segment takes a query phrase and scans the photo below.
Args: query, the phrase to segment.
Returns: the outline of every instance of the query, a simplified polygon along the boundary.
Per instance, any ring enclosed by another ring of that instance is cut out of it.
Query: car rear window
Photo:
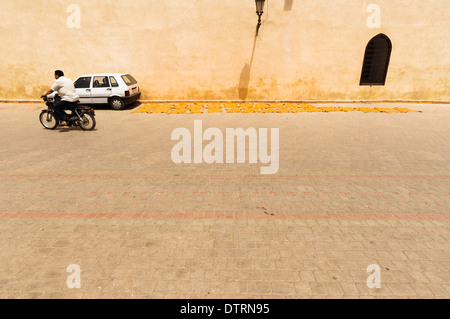
[[[131,75],[127,74],[128,75],[123,75],[122,78],[126,84],[126,85],[130,86],[131,85],[137,84],[137,82]]]

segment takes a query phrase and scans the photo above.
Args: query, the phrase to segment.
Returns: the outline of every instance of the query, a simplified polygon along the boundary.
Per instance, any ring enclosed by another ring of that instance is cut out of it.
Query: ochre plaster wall
[[[140,82],[144,99],[155,100],[239,99],[244,97],[250,100],[330,100],[377,99],[450,100],[447,80],[450,68],[449,32],[450,28],[450,2],[441,0],[335,0],[292,0],[292,8],[285,12],[285,0],[268,0],[259,36],[255,39],[256,16],[254,0],[38,0],[2,0],[0,10],[0,99],[35,99],[53,83],[53,70],[61,69],[73,80],[80,75],[99,72],[130,72]],[[365,47],[370,39],[380,33],[386,34],[392,42],[393,47],[386,85],[382,87],[360,87],[359,83]],[[381,8],[381,28],[371,29],[367,25],[368,13],[367,8],[373,2]],[[81,28],[68,28],[67,21],[74,13],[66,11],[71,3],[80,6]]]

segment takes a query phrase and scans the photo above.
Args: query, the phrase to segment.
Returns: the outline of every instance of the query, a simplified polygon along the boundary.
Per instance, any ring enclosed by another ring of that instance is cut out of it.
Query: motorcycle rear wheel
[[[58,126],[58,121],[55,116],[53,112],[47,111],[42,111],[39,118],[41,123],[46,129],[53,130]]]

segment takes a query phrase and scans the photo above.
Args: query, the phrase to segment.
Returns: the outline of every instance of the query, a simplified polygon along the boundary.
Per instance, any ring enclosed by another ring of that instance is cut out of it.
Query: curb
[[[41,100],[0,100],[0,103],[9,104],[42,104],[46,103]]]
[[[308,103],[312,104],[319,103],[334,103],[339,104],[366,103],[403,103],[426,104],[450,104],[450,101],[428,101],[422,100],[418,101],[408,100],[244,100],[246,101],[238,100],[140,100],[139,103]],[[40,100],[0,100],[0,103],[36,104],[45,103]]]
[[[450,101],[425,101],[403,100],[243,100],[180,100],[141,100],[138,102],[145,103],[303,103],[307,104],[322,103],[335,103],[340,104],[349,103],[404,103],[427,104],[450,104]]]

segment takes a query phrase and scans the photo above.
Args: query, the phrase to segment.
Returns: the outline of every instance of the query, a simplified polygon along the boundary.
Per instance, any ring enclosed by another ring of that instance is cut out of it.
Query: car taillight
[[[130,91],[128,90],[126,91],[125,92],[125,96],[128,96],[126,97],[130,96]]]

